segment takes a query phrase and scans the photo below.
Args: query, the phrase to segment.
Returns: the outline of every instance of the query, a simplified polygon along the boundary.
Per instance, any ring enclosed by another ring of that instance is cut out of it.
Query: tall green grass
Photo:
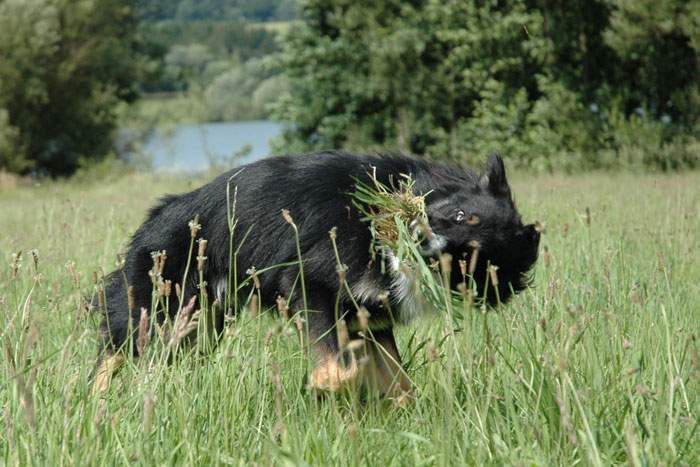
[[[522,178],[515,183],[517,202],[526,219],[547,222],[533,287],[498,312],[469,311],[460,323],[441,313],[401,329],[398,343],[418,396],[414,404],[400,409],[381,401],[360,402],[354,395],[317,399],[306,387],[308,361],[292,324],[272,317],[270,313],[243,313],[228,327],[217,349],[206,357],[192,354],[167,365],[150,358],[129,361],[112,382],[104,403],[89,394],[88,376],[95,362],[97,317],[85,311],[84,297],[94,290],[93,271],[113,269],[128,240],[159,193],[190,190],[196,181],[133,175],[109,185],[53,183],[0,189],[0,414],[0,465],[208,464],[471,465],[613,465],[700,464],[698,331],[700,327],[700,174],[679,176],[588,175],[576,177]]]

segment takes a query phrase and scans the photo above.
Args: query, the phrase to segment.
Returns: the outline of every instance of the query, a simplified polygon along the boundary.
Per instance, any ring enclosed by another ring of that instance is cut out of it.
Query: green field
[[[229,327],[218,349],[209,357],[188,356],[171,365],[161,365],[155,357],[130,362],[113,381],[104,404],[89,395],[88,376],[96,360],[96,318],[81,308],[82,297],[92,294],[94,270],[110,271],[151,203],[162,193],[188,190],[202,182],[147,175],[130,175],[107,184],[51,182],[38,185],[0,186],[0,411],[0,465],[269,465],[273,464],[356,465],[700,465],[700,342],[700,172],[686,175],[603,175],[515,177],[514,191],[525,220],[547,222],[533,287],[499,312],[471,311],[456,329],[447,315],[430,317],[400,331],[399,345],[418,396],[414,404],[400,409],[383,400],[360,402],[354,394],[319,400],[304,387],[308,364],[296,335],[267,313],[256,317],[245,314]]]

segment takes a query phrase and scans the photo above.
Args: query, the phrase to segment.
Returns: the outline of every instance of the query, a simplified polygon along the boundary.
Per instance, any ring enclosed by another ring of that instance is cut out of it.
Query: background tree
[[[700,86],[700,3],[681,0],[654,1],[650,0],[616,0],[610,18],[610,26],[604,34],[606,44],[612,48],[623,63],[623,76],[627,110],[632,111],[636,108],[642,108],[656,118],[666,116],[685,126],[694,125],[700,115]]]
[[[698,3],[675,0],[585,0],[409,1],[387,0],[378,1],[306,0],[301,5],[303,22],[290,31],[280,60],[291,90],[277,102],[277,116],[291,125],[276,147],[280,153],[332,147],[359,149],[394,149],[456,160],[480,159],[486,151],[499,150],[519,164],[546,170],[638,165],[666,169],[700,165],[698,53],[700,14]]]
[[[293,30],[284,46],[283,63],[292,87],[290,96],[280,102],[279,117],[294,123],[285,136],[283,144],[302,149],[325,147],[393,147],[401,150],[422,153],[444,143],[449,146],[462,119],[473,113],[480,94],[486,90],[490,78],[506,83],[502,92],[512,97],[520,88],[534,89],[535,81],[532,71],[544,56],[542,49],[548,46],[535,35],[529,34],[526,26],[536,33],[542,22],[537,13],[528,13],[523,2],[516,2],[515,7],[506,9],[492,2],[413,2],[383,1],[336,2],[321,0],[304,2],[303,6],[304,24]]]
[[[0,96],[0,168],[23,173],[30,171],[55,175],[69,174],[76,170],[82,160],[102,158],[110,151],[115,123],[115,107],[121,101],[132,101],[137,95],[135,84],[142,61],[131,2],[119,0],[0,0]]]

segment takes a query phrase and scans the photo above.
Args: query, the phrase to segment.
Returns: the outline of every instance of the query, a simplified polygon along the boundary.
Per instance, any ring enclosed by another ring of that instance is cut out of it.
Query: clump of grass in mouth
[[[414,186],[415,182],[409,175],[401,174],[397,186],[388,187],[379,181],[374,172],[371,176],[372,186],[356,180],[356,190],[352,193],[353,203],[363,215],[362,220],[369,221],[373,238],[382,246],[387,246],[396,252],[404,239],[402,239],[400,224],[409,225],[427,225],[427,216],[425,208],[425,195],[418,195],[414,193]]]
[[[428,223],[425,200],[428,193],[421,195],[414,193],[415,180],[409,175],[401,174],[397,184],[391,183],[390,187],[379,181],[374,172],[370,174],[370,184],[357,180],[355,190],[351,195],[354,205],[362,215],[362,220],[368,223],[374,241],[371,247],[373,258],[377,252],[386,253],[387,249],[398,259],[399,267],[414,277],[421,294],[427,303],[436,310],[448,310],[459,318],[459,310],[466,301],[471,302],[474,284],[469,278],[474,270],[468,275],[462,272],[463,285],[461,294],[450,291],[451,258],[450,254],[443,254],[439,261],[431,260],[429,264],[423,255],[420,244],[421,236],[428,237],[433,234]]]

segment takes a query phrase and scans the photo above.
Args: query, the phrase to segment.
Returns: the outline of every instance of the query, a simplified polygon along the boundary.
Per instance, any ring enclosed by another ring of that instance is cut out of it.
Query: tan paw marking
[[[358,378],[360,371],[356,360],[353,356],[349,365],[342,365],[336,356],[327,356],[322,361],[313,371],[310,378],[312,387],[318,390],[329,391],[338,391],[353,384]]]
[[[124,357],[120,353],[115,355],[106,355],[100,364],[95,374],[95,377],[93,385],[91,389],[91,395],[95,396],[103,394],[108,388],[113,375],[121,366],[124,362]]]

